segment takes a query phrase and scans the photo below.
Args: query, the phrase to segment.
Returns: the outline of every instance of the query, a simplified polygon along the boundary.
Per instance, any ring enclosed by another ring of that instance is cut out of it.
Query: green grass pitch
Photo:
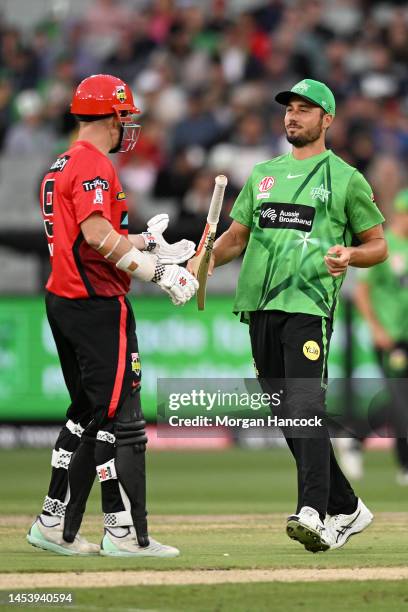
[[[344,568],[405,566],[407,561],[407,514],[408,489],[396,486],[394,458],[387,452],[371,452],[366,454],[366,477],[355,489],[377,516],[373,526],[363,534],[354,538],[344,549],[316,555],[309,554],[297,543],[288,539],[284,531],[285,515],[294,511],[296,482],[293,461],[287,449],[252,451],[234,449],[224,452],[148,452],[148,503],[152,536],[162,541],[179,547],[183,554],[176,560],[145,560],[59,557],[30,547],[24,539],[31,520],[39,510],[49,481],[50,452],[43,450],[0,451],[1,471],[0,535],[1,539],[0,573],[35,572],[158,570],[194,570],[287,568],[289,574],[292,568]],[[257,583],[245,584],[144,586],[110,587],[109,581],[102,588],[82,589],[71,586],[77,600],[71,610],[159,610],[232,612],[274,610],[328,610],[345,610],[353,606],[353,612],[379,610],[408,610],[408,589],[403,581],[378,581],[361,582]],[[88,506],[88,514],[82,533],[97,542],[101,537],[102,527],[98,486],[96,482]],[[0,610],[16,608],[0,605]]]

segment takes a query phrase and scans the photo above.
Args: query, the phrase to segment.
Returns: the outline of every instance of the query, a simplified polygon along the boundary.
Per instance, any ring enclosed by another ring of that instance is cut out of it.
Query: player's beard
[[[118,142],[116,146],[109,150],[109,153],[116,153],[120,151],[122,143],[124,133],[124,129],[123,125],[121,125],[119,138]]]
[[[320,119],[319,123],[316,127],[311,128],[302,134],[290,136],[286,127],[286,135],[288,142],[296,148],[302,148],[309,144],[314,142],[319,139],[322,133],[322,119]]]

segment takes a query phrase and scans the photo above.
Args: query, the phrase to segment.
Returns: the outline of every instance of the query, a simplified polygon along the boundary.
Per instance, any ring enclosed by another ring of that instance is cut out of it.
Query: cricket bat
[[[195,255],[190,261],[190,266],[199,283],[199,288],[197,292],[197,300],[198,310],[204,310],[205,304],[206,288],[209,265],[216,234],[217,226],[223,201],[225,189],[228,181],[226,176],[222,175],[218,175],[215,179],[215,185],[213,193],[207,218],[207,222]]]

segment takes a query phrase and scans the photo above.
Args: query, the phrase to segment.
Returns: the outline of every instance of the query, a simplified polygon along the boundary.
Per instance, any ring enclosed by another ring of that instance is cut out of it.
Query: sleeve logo
[[[99,176],[95,177],[95,178],[87,180],[82,183],[84,191],[87,192],[93,191],[99,189],[99,190],[108,191],[109,189],[109,182],[105,179],[104,179]]]
[[[103,204],[103,192],[101,188],[97,188],[95,191],[95,196],[93,202],[93,204]]]

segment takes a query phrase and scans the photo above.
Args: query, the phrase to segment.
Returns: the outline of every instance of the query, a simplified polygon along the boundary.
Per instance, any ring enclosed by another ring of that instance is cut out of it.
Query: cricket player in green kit
[[[396,457],[400,470],[397,476],[397,483],[403,486],[408,486],[408,413],[406,405],[408,390],[408,188],[397,194],[394,204],[394,213],[385,234],[388,245],[389,257],[387,261],[368,270],[360,270],[355,296],[356,304],[367,323],[371,333],[373,343],[380,367],[386,380],[391,399],[388,416],[388,424],[393,428]],[[340,459],[344,464],[345,471],[362,473],[361,443],[351,439],[343,439],[346,447],[342,449]]]
[[[289,384],[285,390],[282,416],[305,418],[324,414],[328,351],[337,297],[348,266],[369,267],[387,259],[387,249],[382,227],[384,219],[374,202],[371,188],[362,175],[325,147],[325,134],[335,117],[335,98],[326,84],[305,78],[289,91],[279,93],[275,100],[286,107],[284,122],[287,139],[292,145],[292,152],[257,164],[238,197],[231,212],[232,224],[215,242],[212,265],[220,266],[239,256],[246,247],[233,308],[249,326],[253,357],[259,378],[265,380],[285,379]],[[298,504],[296,512],[288,518],[286,530],[289,537],[300,542],[308,551],[315,552],[342,547],[351,535],[361,532],[371,523],[373,515],[356,495],[337,464],[325,423],[317,436],[310,437],[307,433],[282,430],[296,462],[298,478]],[[351,247],[352,234],[358,237],[361,246]],[[311,382],[305,386],[301,383],[306,379]]]

